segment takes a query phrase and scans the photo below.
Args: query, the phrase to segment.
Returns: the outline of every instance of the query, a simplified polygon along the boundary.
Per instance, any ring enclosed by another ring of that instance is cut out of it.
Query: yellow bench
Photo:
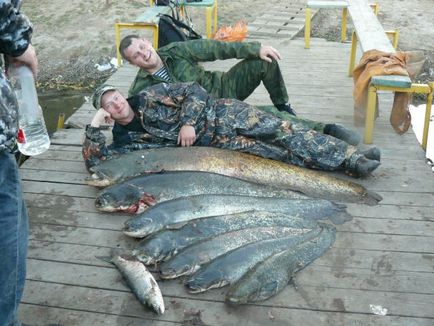
[[[153,6],[151,7],[147,7],[145,11],[140,15],[132,22],[119,22],[115,23],[115,39],[117,58],[118,66],[122,65],[121,64],[121,55],[119,51],[120,39],[121,41],[120,33],[121,29],[150,29],[153,34],[153,45],[156,50],[158,47],[158,32],[159,14],[169,14],[171,11],[170,7],[166,6]]]
[[[375,14],[371,9],[366,0],[351,0],[348,10],[352,19],[354,25],[355,33],[352,39],[352,43],[349,73],[352,75],[356,54],[357,42],[359,42],[363,52],[374,49],[389,53],[394,53],[395,49]],[[375,120],[376,97],[378,90],[382,90],[396,92],[423,93],[428,94],[427,98],[422,147],[426,149],[431,107],[433,98],[434,83],[424,84],[414,84],[408,76],[396,76],[386,75],[384,76],[376,76],[371,79],[368,91],[368,96],[365,125],[364,139],[364,143],[369,144],[373,143],[373,132]],[[394,41],[396,47],[397,38]]]

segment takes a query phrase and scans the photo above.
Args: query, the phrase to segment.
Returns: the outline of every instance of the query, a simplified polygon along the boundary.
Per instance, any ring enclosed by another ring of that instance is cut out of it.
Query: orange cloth
[[[355,69],[353,73],[354,86],[353,95],[355,103],[354,121],[356,125],[363,125],[366,114],[367,90],[372,76],[381,75],[402,75],[409,76],[406,66],[409,58],[408,54],[404,52],[388,53],[376,50],[371,50],[364,53],[359,64]],[[395,92],[395,96],[391,114],[390,121],[395,131],[399,134],[403,134],[409,129],[411,122],[411,117],[408,110],[408,106],[410,97],[409,93],[400,92]],[[376,117],[378,117],[378,107],[376,109]]]

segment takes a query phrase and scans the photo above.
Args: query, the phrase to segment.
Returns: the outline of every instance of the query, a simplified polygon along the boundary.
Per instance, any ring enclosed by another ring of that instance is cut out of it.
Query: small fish
[[[110,262],[114,264],[119,270],[138,299],[141,303],[150,307],[159,315],[163,314],[165,310],[165,307],[161,291],[157,283],[151,273],[147,269],[142,262],[138,261],[135,257],[124,254],[120,255],[114,254],[111,258]]]

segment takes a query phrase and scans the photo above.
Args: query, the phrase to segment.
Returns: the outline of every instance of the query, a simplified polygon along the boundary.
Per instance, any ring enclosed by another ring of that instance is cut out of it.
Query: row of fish
[[[334,241],[336,229],[331,225],[317,222],[321,220],[330,220],[337,225],[351,219],[344,206],[322,199],[314,199],[308,198],[298,199],[206,194],[178,198],[162,202],[127,220],[123,230],[126,235],[142,239],[131,253],[145,265],[159,265],[160,279],[171,279],[183,276],[188,278],[185,283],[191,293],[196,293],[231,284],[227,297],[227,303],[236,304],[263,300],[272,296],[281,291],[294,273],[307,265],[329,248]],[[259,276],[264,280],[259,283],[251,280],[264,273],[263,265],[273,258],[277,260],[272,272],[276,277]]]
[[[295,273],[323,254],[334,242],[336,230],[332,225],[318,221],[328,220],[338,225],[351,219],[344,206],[327,200],[332,199],[341,202],[355,202],[375,205],[381,200],[380,196],[355,183],[335,178],[326,173],[304,169],[242,153],[212,148],[191,147],[149,150],[129,153],[92,168],[93,175],[88,184],[99,186],[111,186],[102,190],[96,198],[96,205],[99,210],[109,212],[124,212],[136,215],[125,222],[123,232],[130,237],[143,238],[132,251],[133,257],[115,255],[112,261],[122,272],[140,301],[149,305],[158,313],[164,313],[164,304],[158,285],[144,265],[159,265],[160,278],[169,279],[185,276],[185,284],[192,293],[201,292],[230,284],[226,299],[228,303],[237,304],[265,300],[283,289]]]

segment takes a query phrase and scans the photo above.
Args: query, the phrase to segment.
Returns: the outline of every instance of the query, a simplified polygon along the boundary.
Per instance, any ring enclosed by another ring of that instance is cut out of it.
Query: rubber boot
[[[291,115],[296,116],[296,112],[295,111],[291,106],[289,103],[287,104],[279,104],[274,106],[280,111],[286,112],[290,114]]]
[[[349,172],[353,175],[357,177],[364,177],[368,175],[373,171],[380,166],[381,163],[378,161],[369,159],[363,156],[361,156],[356,162],[354,167],[351,169],[349,169]]]
[[[342,140],[346,142],[351,145],[355,146],[359,144],[361,140],[361,136],[356,132],[348,129],[341,125],[337,124],[326,124],[324,128],[324,134],[326,134]]]
[[[362,151],[359,152],[367,158],[371,160],[381,161],[381,153],[380,149],[376,147],[373,147],[366,150]]]

